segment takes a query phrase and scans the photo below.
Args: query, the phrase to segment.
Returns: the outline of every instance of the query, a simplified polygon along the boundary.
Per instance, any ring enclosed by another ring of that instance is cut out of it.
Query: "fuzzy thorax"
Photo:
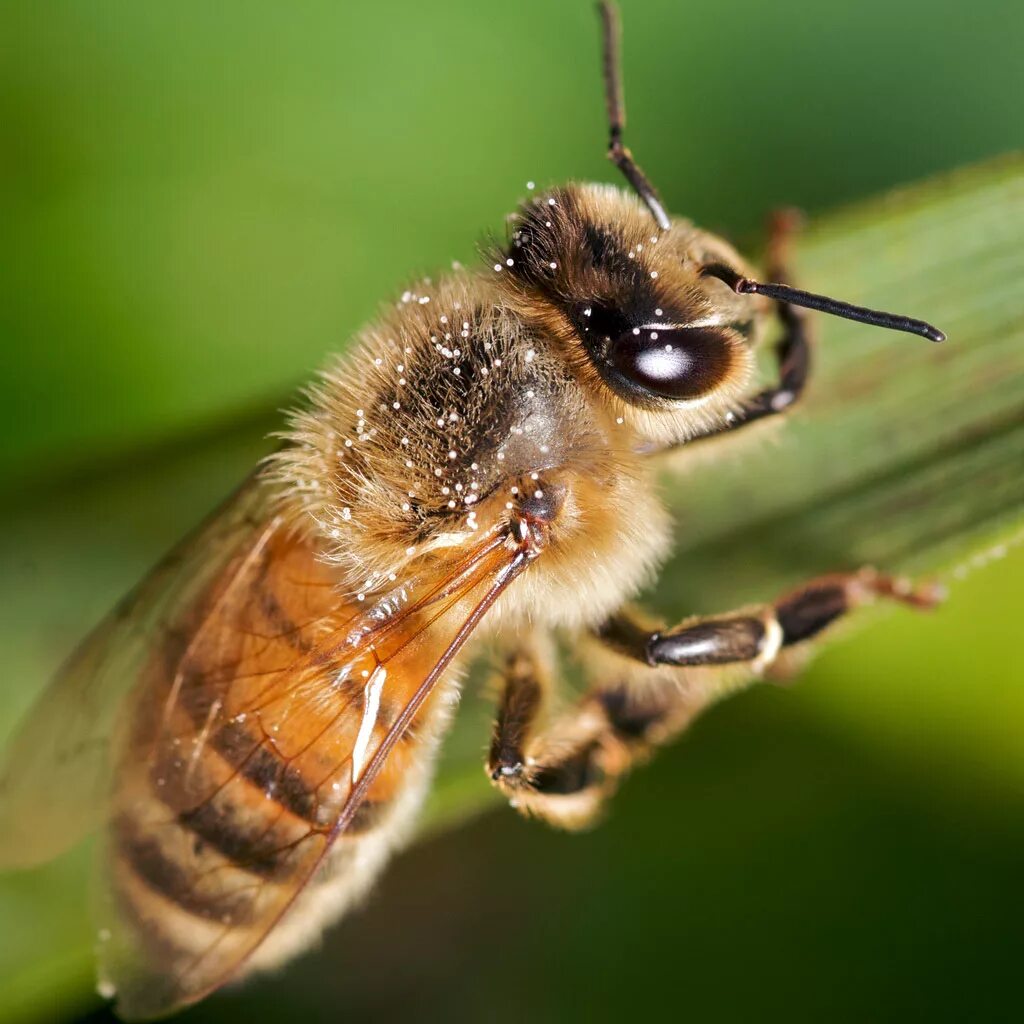
[[[316,531],[324,557],[338,565],[342,590],[367,597],[409,574],[413,562],[457,558],[497,522],[509,521],[520,503],[549,488],[559,492],[559,511],[546,555],[490,617],[491,624],[515,615],[571,624],[600,617],[647,579],[668,545],[668,520],[655,495],[650,473],[634,452],[635,434],[590,402],[549,340],[528,334],[506,307],[477,302],[472,279],[457,278],[434,289],[410,293],[400,310],[364,334],[354,352],[331,366],[310,393],[310,408],[294,415],[288,443],[269,468],[299,525]]]

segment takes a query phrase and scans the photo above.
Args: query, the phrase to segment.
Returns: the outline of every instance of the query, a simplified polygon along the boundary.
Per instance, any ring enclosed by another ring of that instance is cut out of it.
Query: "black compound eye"
[[[605,377],[615,389],[676,401],[697,399],[714,391],[728,376],[733,364],[733,349],[728,331],[714,327],[668,328],[643,327],[628,330],[611,339],[604,352]]]

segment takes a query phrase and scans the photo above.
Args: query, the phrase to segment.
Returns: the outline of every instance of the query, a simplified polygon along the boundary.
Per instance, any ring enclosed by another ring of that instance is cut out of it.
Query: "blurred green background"
[[[0,740],[80,634],[166,545],[231,488],[257,456],[291,389],[411,278],[465,260],[524,192],[526,180],[613,179],[605,162],[596,24],[590,2],[305,4],[4,3],[0,4],[0,485],[0,624],[8,670],[0,695]],[[1019,1020],[1024,905],[1024,664],[1018,644],[1024,562],[1020,550],[968,578],[936,617],[895,614],[830,647],[795,689],[762,688],[722,706],[630,783],[599,831],[567,838],[500,811],[421,843],[398,861],[368,906],[285,973],[215,997],[183,1020],[612,1020],[631,1014],[710,1020]],[[768,208],[790,202],[815,212],[1019,146],[1024,7],[1004,1],[830,4],[623,0],[629,141],[672,208],[748,243]],[[0,883],[0,979],[12,1019],[72,1021],[91,1011],[78,862]],[[42,891],[66,881],[66,916],[33,916]],[[485,745],[485,704],[471,693],[462,711],[481,721],[477,745]]]

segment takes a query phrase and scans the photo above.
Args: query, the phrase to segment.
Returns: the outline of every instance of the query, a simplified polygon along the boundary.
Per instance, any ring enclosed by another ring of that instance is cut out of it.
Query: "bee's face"
[[[767,310],[759,297],[737,294],[721,280],[703,273],[705,267],[723,263],[744,273],[743,261],[727,244],[680,221],[661,233],[644,207],[615,188],[577,185],[542,195],[524,205],[514,219],[504,266],[516,284],[543,299],[545,326],[566,340],[576,363],[627,405],[653,413],[718,404],[745,386],[751,369],[750,349]]]

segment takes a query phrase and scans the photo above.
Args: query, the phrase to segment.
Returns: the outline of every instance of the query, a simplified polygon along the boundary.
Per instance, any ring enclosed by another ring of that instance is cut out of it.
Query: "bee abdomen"
[[[103,976],[122,988],[134,978],[162,977],[190,993],[218,984],[242,963],[276,960],[283,940],[301,949],[311,915],[323,926],[362,892],[392,846],[393,826],[411,777],[408,770],[422,746],[417,729],[409,729],[391,752],[340,835],[334,831],[355,785],[353,753],[362,724],[366,672],[346,685],[330,642],[354,612],[341,602],[326,570],[298,540],[281,540],[230,582],[219,581],[186,619],[168,627],[163,648],[150,661],[127,722],[124,769],[117,771],[107,864],[114,912],[102,964]],[[377,743],[394,720],[384,701],[374,727]],[[274,939],[260,945],[271,928]]]

